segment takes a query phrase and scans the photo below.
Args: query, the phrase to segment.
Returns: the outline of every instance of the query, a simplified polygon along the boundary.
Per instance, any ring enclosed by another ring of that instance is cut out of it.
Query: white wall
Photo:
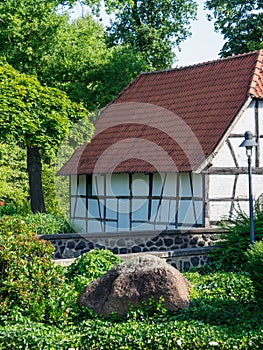
[[[248,178],[247,171],[241,173],[238,169],[243,167],[247,168],[247,158],[245,149],[239,146],[244,139],[244,133],[249,129],[256,137],[257,133],[255,110],[255,103],[253,100],[250,105],[234,124],[230,132],[226,141],[212,160],[212,166],[209,170],[209,212],[211,224],[214,224],[220,220],[236,214],[237,210],[243,210],[248,213]],[[258,136],[262,138],[259,141],[258,150],[253,149],[252,166],[256,167],[256,152],[258,152],[259,163],[259,167],[263,166],[263,107],[263,103],[259,101],[258,118],[259,132]],[[253,182],[252,188],[255,200],[263,193],[263,180],[262,175],[253,174],[252,178]],[[220,168],[230,172],[224,174],[218,170]]]
[[[183,173],[179,175],[174,173],[170,174],[156,174],[150,175],[140,173],[136,174],[131,174],[92,175],[92,185],[86,185],[86,176],[84,175],[71,177],[71,219],[83,228],[81,229],[86,232],[109,232],[131,230],[157,230],[170,229],[180,227],[202,226],[204,222],[204,215],[203,211],[204,205],[203,174],[197,174]],[[88,195],[88,188],[92,188],[91,193]]]

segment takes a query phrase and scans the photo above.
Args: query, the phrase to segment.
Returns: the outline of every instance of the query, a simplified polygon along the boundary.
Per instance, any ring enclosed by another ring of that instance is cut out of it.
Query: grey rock
[[[144,255],[124,262],[114,267],[103,276],[95,280],[83,289],[77,300],[79,307],[87,306],[94,311],[107,317],[113,312],[120,316],[124,316],[128,311],[131,304],[137,308],[141,306],[143,302],[147,302],[152,296],[156,301],[162,296],[164,299],[164,304],[166,308],[172,311],[185,308],[189,306],[189,283],[179,271],[161,259],[152,255]]]

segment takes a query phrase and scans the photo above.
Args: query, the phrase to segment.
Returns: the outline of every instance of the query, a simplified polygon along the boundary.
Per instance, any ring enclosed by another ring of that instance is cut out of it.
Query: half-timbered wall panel
[[[229,147],[229,143],[224,143],[222,147],[218,153],[216,155],[213,160],[213,166],[224,168],[222,167],[235,167],[236,165],[235,158],[233,157],[233,153],[231,149],[231,147]]]
[[[225,176],[219,175],[210,175],[210,198],[213,199],[231,198],[232,196],[235,183],[236,176],[234,175],[229,175]]]
[[[263,166],[263,102],[259,101],[252,101],[249,106],[239,118],[231,129],[225,142],[212,160],[212,167],[209,168],[209,208],[210,224],[215,224],[223,218],[231,217],[240,209],[248,213],[248,187],[247,160],[246,151],[243,147],[239,147],[244,139],[244,134],[248,129],[255,135],[255,139],[259,146],[253,149],[252,162],[254,173],[252,177],[253,183],[253,191],[254,199],[257,199],[263,191],[263,181],[262,177],[263,173],[261,170]]]
[[[71,219],[81,225],[83,229],[88,232],[109,232],[131,230],[159,230],[176,228],[181,227],[192,227],[203,226],[204,222],[204,203],[203,174],[184,173],[178,174],[147,174],[137,173],[134,174],[88,175],[72,176],[71,183]]]

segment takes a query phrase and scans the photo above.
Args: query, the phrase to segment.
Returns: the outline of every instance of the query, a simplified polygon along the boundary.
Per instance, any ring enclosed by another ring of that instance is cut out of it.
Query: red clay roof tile
[[[102,112],[95,126],[95,133],[90,143],[81,146],[59,172],[60,175],[94,173],[129,172],[158,172],[190,171],[195,169],[212,153],[249,96],[257,98],[263,98],[263,78],[262,74],[263,50],[182,68],[158,72],[142,73],[119,94]]]

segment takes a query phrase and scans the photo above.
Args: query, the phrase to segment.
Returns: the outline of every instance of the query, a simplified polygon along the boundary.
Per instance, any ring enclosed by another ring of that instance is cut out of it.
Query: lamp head
[[[252,148],[255,146],[257,146],[257,143],[254,141],[252,132],[250,131],[246,131],[244,135],[245,139],[244,140],[240,145],[239,147],[245,147],[246,149],[247,156],[251,156],[252,152]]]

